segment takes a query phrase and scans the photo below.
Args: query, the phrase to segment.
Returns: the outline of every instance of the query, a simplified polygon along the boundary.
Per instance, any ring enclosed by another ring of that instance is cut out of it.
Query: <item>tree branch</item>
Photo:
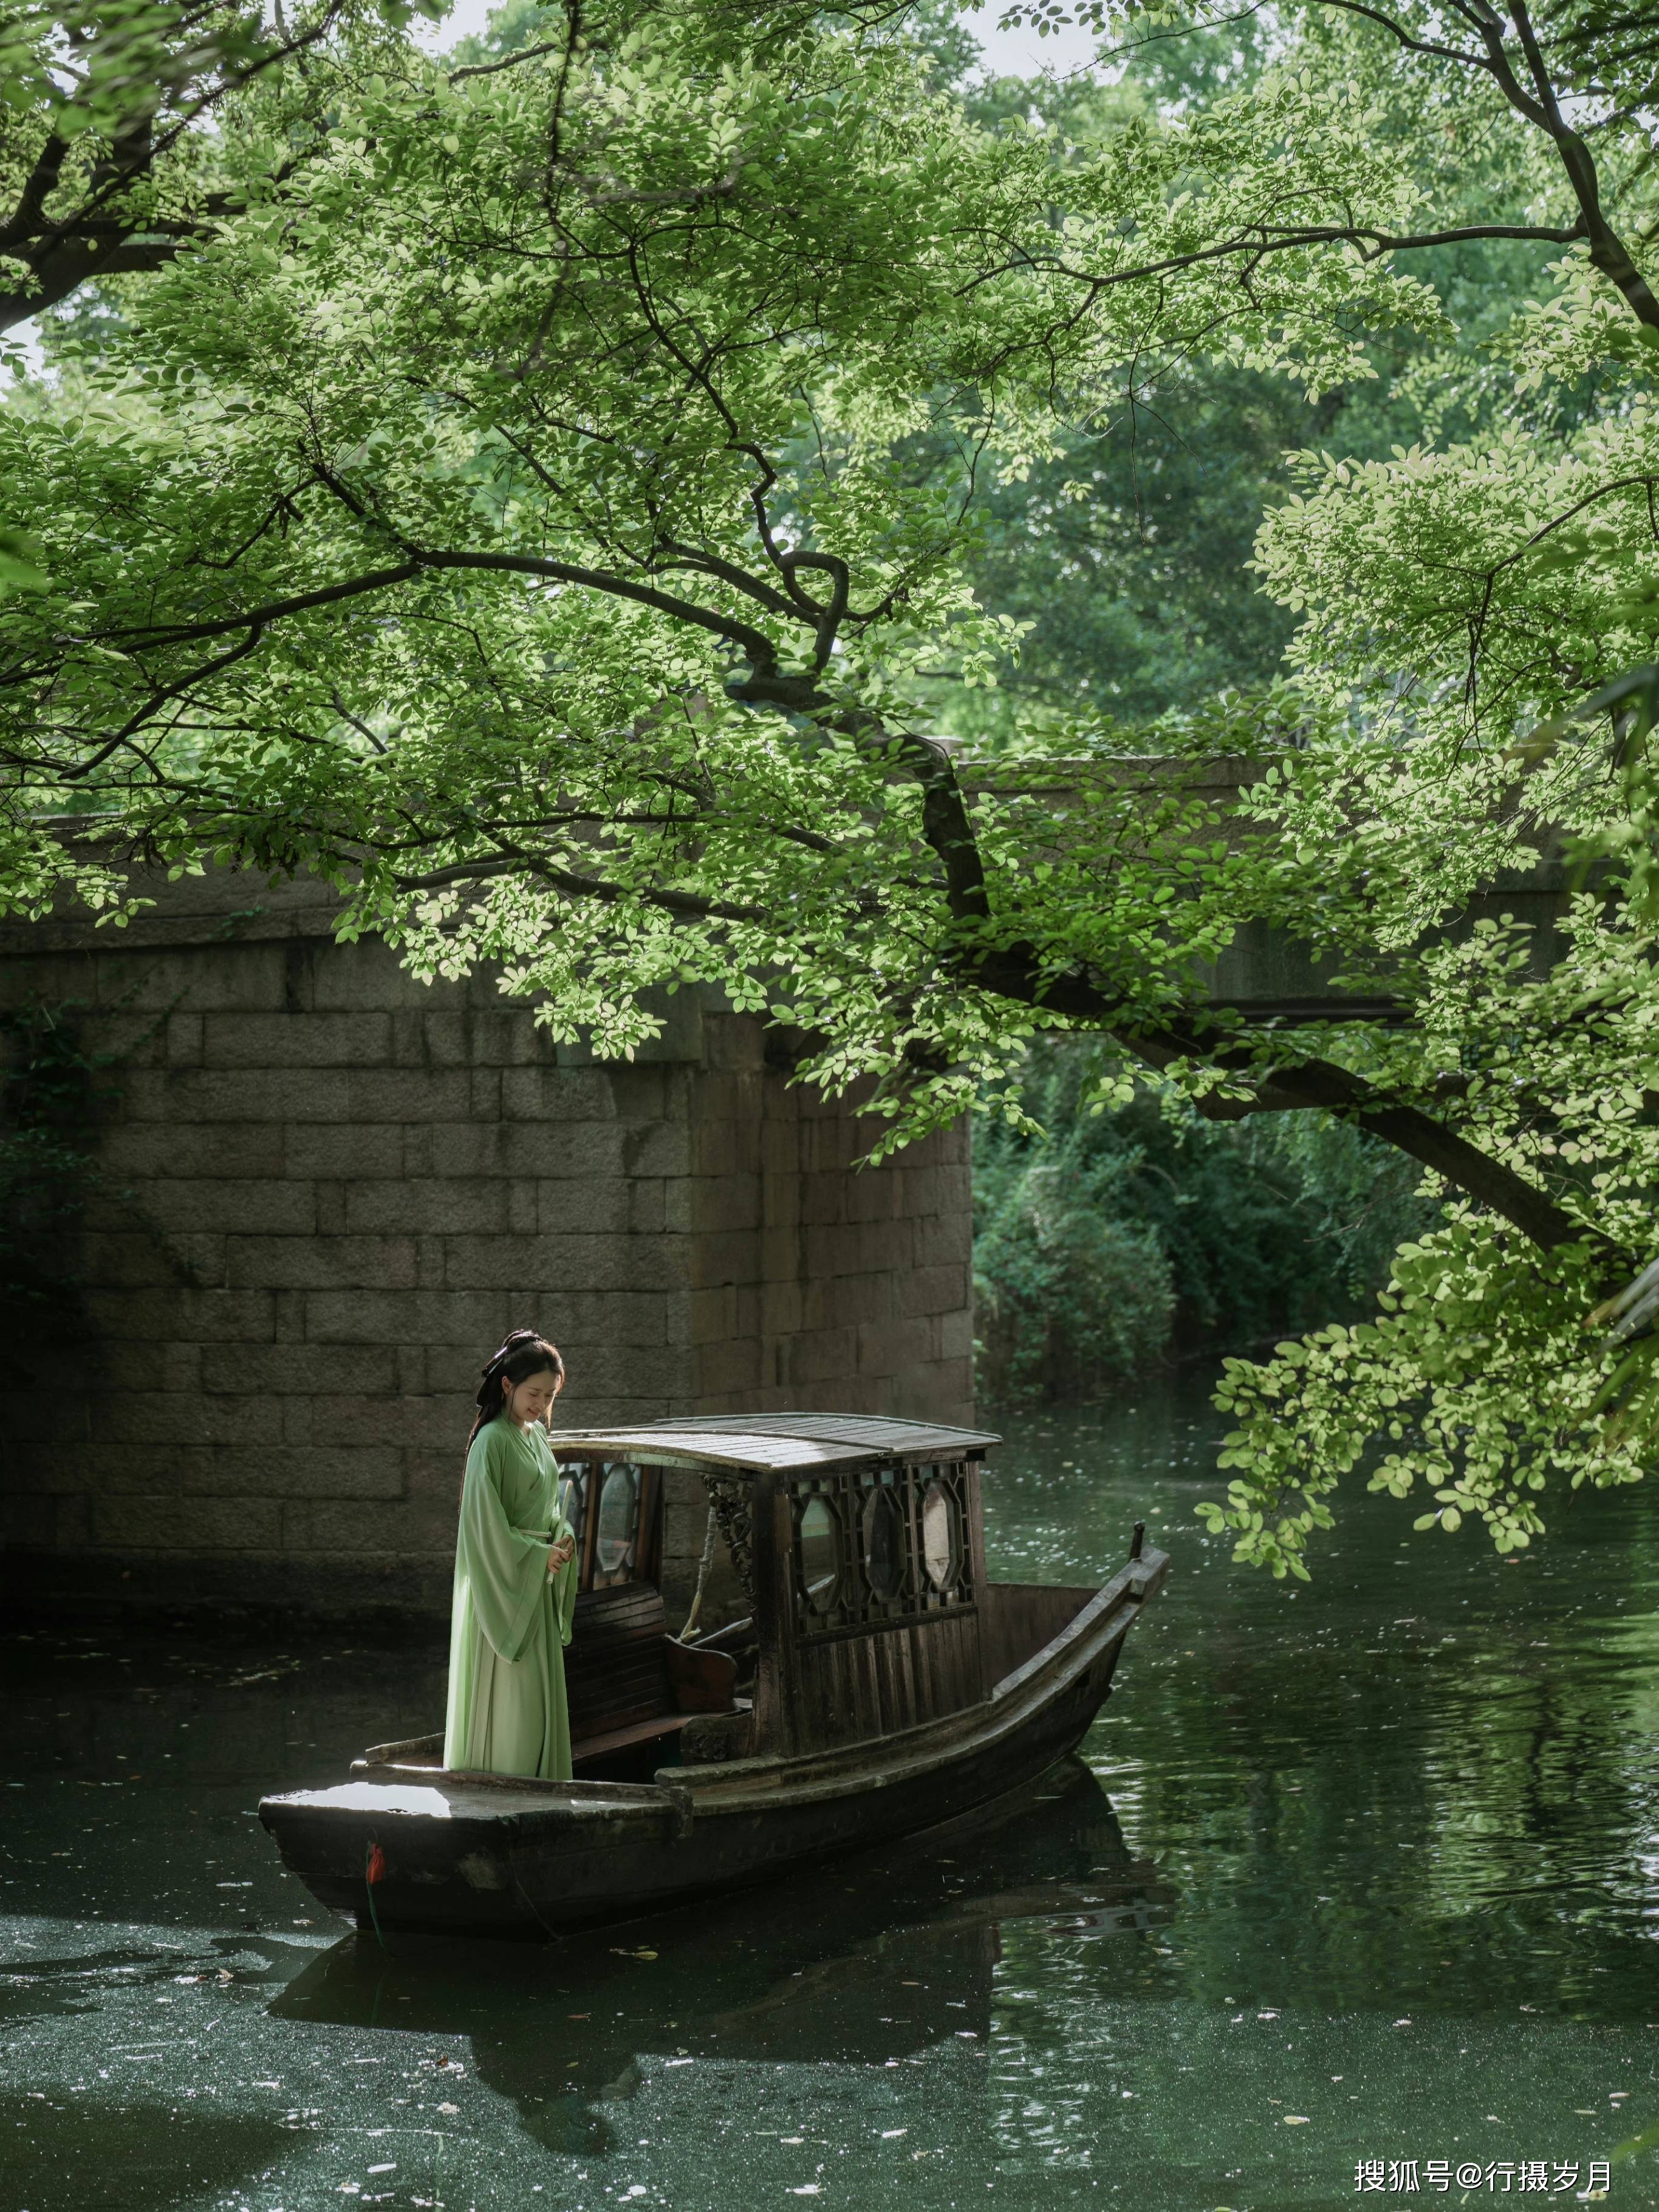
[[[1483,52],[1474,55],[1412,38],[1391,16],[1360,0],[1322,0],[1322,4],[1376,22],[1393,34],[1407,50],[1480,70],[1491,77],[1509,106],[1553,141],[1580,211],[1579,222],[1564,242],[1588,240],[1592,264],[1615,286],[1638,321],[1648,328],[1659,328],[1659,301],[1601,207],[1599,178],[1595,161],[1583,137],[1567,123],[1525,0],[1505,0],[1533,89],[1522,84],[1506,48],[1504,21],[1494,9],[1463,7],[1460,10],[1480,40]]]
[[[1317,1109],[1340,1114],[1446,1178],[1546,1250],[1594,1234],[1530,1182],[1414,1106],[1389,1099],[1332,1062],[1312,1060],[1271,1073],[1251,1101],[1200,1100],[1199,1111],[1212,1120],[1241,1119],[1252,1112]],[[1190,1055],[1194,1042],[1169,1031],[1146,1033],[1121,1026],[1125,1004],[1078,972],[1052,973],[1028,942],[992,948],[968,941],[957,949],[957,961],[965,976],[999,996],[1103,1029],[1134,1054],[1157,1067]],[[923,788],[923,836],[944,869],[947,908],[968,938],[992,918],[988,889],[969,808],[949,755],[921,737],[887,730],[872,714],[856,733],[890,745]],[[805,680],[774,676],[744,687],[756,703],[773,703],[793,713],[817,713],[833,726],[850,726],[844,711]]]
[[[1569,246],[1591,235],[1583,218],[1570,228],[1528,224],[1475,224],[1416,234],[1389,234],[1364,225],[1310,225],[1282,229],[1266,224],[1248,228],[1243,234],[1212,246],[1104,273],[1075,267],[1052,257],[1033,257],[1029,265],[1044,268],[1088,286],[1091,297],[1119,286],[1176,273],[1188,268],[1244,256],[1257,259],[1269,254],[1334,243],[1349,243],[1360,247],[1364,259],[1372,262],[1392,252],[1406,252],[1482,240],[1516,240]],[[982,273],[962,289],[964,295],[1009,269],[1005,267]]]
[[[497,858],[458,862],[420,876],[399,876],[395,879],[401,890],[415,890],[435,889],[466,881],[484,880],[516,873],[529,873],[569,896],[612,904],[635,901],[684,918],[722,920],[744,924],[762,924],[769,918],[763,909],[659,888],[629,887],[576,874],[517,848],[503,847]]]
[[[517,67],[552,53],[568,52],[566,41],[546,41],[520,49],[488,63],[462,66],[449,71],[447,80],[452,85],[468,79],[489,76]]]
[[[1238,1121],[1259,1113],[1317,1109],[1334,1113],[1376,1135],[1439,1175],[1506,1221],[1543,1250],[1598,1237],[1600,1233],[1559,1206],[1546,1192],[1415,1105],[1389,1098],[1348,1071],[1327,1060],[1317,1059],[1273,1070],[1249,1100],[1213,1097],[1196,1102],[1201,1115],[1214,1121]],[[1189,1054],[1192,1042],[1174,1034],[1121,1036],[1126,1048],[1156,1067]]]
[[[566,582],[642,605],[714,634],[740,648],[755,665],[769,669],[775,665],[776,649],[766,635],[732,617],[628,579],[538,556],[417,549],[401,564],[232,615],[195,623],[125,626],[94,634],[99,641],[123,641],[131,649],[194,642],[247,629],[264,629],[296,615],[394,586],[424,573],[465,571],[520,574],[535,579]]]

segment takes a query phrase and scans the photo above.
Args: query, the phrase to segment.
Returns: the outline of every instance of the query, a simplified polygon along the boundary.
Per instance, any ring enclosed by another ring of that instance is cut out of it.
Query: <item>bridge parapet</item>
[[[1212,832],[1236,848],[1273,833],[1242,812],[1241,797],[1265,776],[1273,758],[1238,755],[1201,759],[1165,756],[1130,756],[997,765],[964,757],[959,771],[969,794],[1032,799],[1054,813],[1056,845],[1065,843],[1067,822],[1078,813],[1138,815],[1154,823],[1161,809],[1183,804],[1201,807],[1214,817]],[[1334,956],[1321,955],[1292,931],[1262,921],[1248,921],[1217,962],[1195,963],[1195,980],[1210,1002],[1254,1020],[1315,1021],[1388,1012],[1391,1002],[1375,994],[1340,988],[1334,980],[1345,963]],[[1462,940],[1483,920],[1512,919],[1530,932],[1529,969],[1541,975],[1556,963],[1564,949],[1558,924],[1571,888],[1562,832],[1546,824],[1538,835],[1539,859],[1531,867],[1499,871],[1453,914],[1434,937]]]

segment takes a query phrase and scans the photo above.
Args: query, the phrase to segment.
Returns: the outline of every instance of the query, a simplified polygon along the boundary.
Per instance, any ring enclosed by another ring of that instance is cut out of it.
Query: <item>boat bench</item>
[[[585,1765],[655,1740],[672,1738],[696,1715],[733,1711],[736,1662],[726,1653],[682,1644],[668,1634],[664,1599],[653,1585],[641,1583],[580,1593],[576,1601],[572,1638],[563,1654],[574,1764],[579,1774]]]
[[[571,1644],[563,1651],[574,1768],[577,1773],[653,1741],[670,1740],[701,1715],[747,1713],[747,1705],[734,1697],[737,1662],[726,1652],[684,1645],[668,1635],[664,1600],[653,1585],[627,1584],[577,1595]],[[443,1738],[441,1733],[372,1747],[351,1770],[363,1774],[384,1767],[440,1767]]]

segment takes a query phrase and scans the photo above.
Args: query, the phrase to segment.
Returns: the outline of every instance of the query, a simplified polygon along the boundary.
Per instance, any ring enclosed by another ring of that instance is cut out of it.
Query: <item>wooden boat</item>
[[[420,2038],[470,2039],[467,2068],[479,2082],[515,2103],[517,2124],[550,2150],[599,2154],[611,2140],[638,2136],[619,2108],[664,2062],[883,2064],[969,2039],[988,2045],[996,2030],[996,1966],[1021,1923],[1076,1946],[1107,1946],[1091,1969],[1097,1986],[1128,1985],[1146,1939],[1170,1921],[1175,1896],[1158,1867],[1131,1854],[1097,1779],[1073,1759],[975,1820],[971,1831],[932,1830],[925,1852],[907,1839],[848,1857],[803,1878],[696,1901],[622,1935],[611,1925],[574,1933],[550,1959],[547,1945],[500,1946],[482,1972],[477,1943],[457,1937],[398,1932],[381,1946],[348,1939],[318,1953],[270,2004],[272,2017],[352,2029],[392,2027]]]
[[[672,1419],[632,1429],[560,1433],[556,1443],[579,1542],[580,1592],[567,1668],[576,1778],[566,1784],[441,1769],[440,1735],[372,1747],[338,1786],[268,1796],[258,1809],[287,1865],[321,1902],[380,1927],[532,1936],[638,1915],[961,1819],[1021,1788],[1075,1749],[1108,1693],[1126,1634],[1169,1571],[1167,1554],[1144,1547],[1138,1523],[1127,1562],[1099,1588],[990,1583],[985,1570],[979,1477],[993,1434],[920,1423],[840,1415],[776,1414]],[[664,1472],[688,1468],[700,1477],[752,1613],[693,1644],[670,1637],[658,1586]]]

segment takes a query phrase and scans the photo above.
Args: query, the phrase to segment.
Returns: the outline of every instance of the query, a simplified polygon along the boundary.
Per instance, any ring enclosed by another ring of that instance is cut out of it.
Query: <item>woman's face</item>
[[[516,1384],[507,1383],[504,1392],[503,1408],[508,1418],[526,1427],[544,1420],[550,1407],[558,1395],[561,1384],[551,1370],[541,1370],[526,1377]]]

